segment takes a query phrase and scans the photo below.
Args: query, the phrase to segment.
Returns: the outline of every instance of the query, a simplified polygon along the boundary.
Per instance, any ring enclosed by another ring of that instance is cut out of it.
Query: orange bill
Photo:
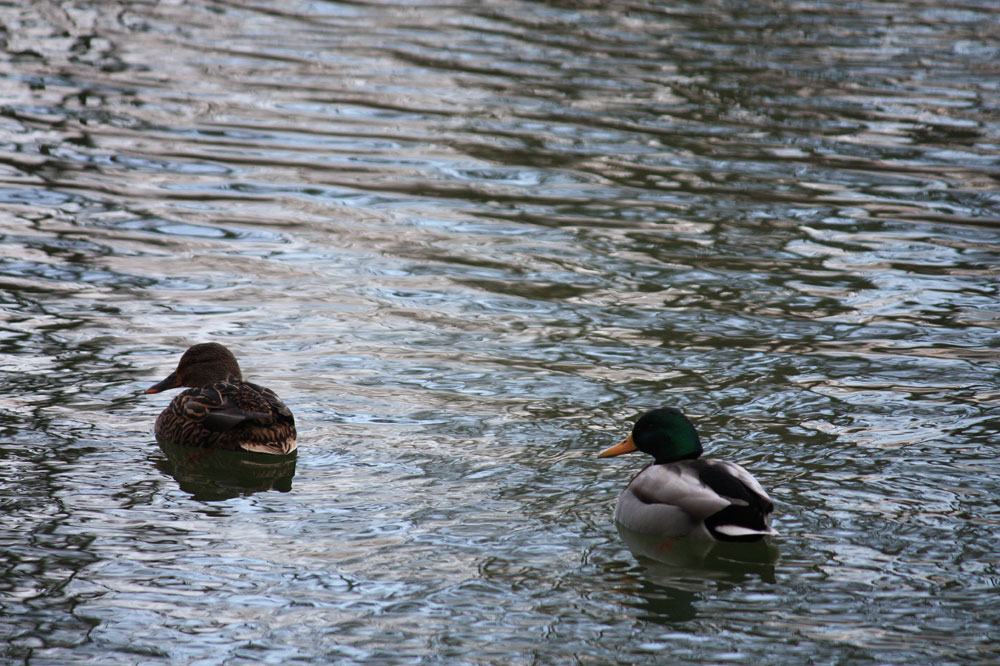
[[[625,440],[601,452],[598,456],[600,458],[613,457],[637,450],[637,448],[630,433],[629,435]]]

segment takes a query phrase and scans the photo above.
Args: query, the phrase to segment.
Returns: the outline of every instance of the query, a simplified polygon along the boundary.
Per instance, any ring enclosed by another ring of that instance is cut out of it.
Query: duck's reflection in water
[[[683,622],[697,618],[697,603],[724,588],[741,585],[754,576],[767,583],[775,582],[775,565],[779,557],[779,549],[766,540],[748,543],[732,543],[686,538],[665,538],[631,531],[619,524],[617,528],[622,539],[639,563],[627,577],[627,591],[631,598],[624,603],[640,611],[642,619],[649,621]]]
[[[167,458],[157,461],[156,467],[176,479],[181,489],[191,494],[196,500],[217,501],[269,490],[290,492],[296,467],[297,451],[284,455],[278,455],[208,449],[181,446],[164,441],[157,442]]]
[[[725,542],[681,537],[669,538],[632,531],[620,524],[616,524],[620,536],[633,554],[643,559],[678,568],[692,567],[707,571],[756,573],[764,580],[771,581],[773,577],[774,566],[779,556],[778,548],[765,539],[747,543]]]

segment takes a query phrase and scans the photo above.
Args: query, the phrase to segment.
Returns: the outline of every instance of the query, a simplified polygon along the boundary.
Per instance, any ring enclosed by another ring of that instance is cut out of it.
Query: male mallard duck
[[[174,444],[192,447],[247,451],[275,454],[288,454],[296,449],[296,432],[293,415],[273,391],[243,380],[236,358],[226,347],[216,342],[193,345],[183,354],[175,371],[144,392],[149,394],[179,387],[194,387],[179,394],[157,418],[155,428],[157,438]]]
[[[611,457],[638,450],[654,456],[655,460],[636,475],[618,498],[615,513],[615,520],[630,530],[665,537],[691,537],[724,541],[755,541],[776,533],[768,524],[768,516],[773,510],[773,503],[758,482],[741,465],[716,459],[698,459],[703,451],[696,429],[681,411],[670,407],[648,411],[638,419],[630,435],[620,443],[601,452],[598,457]]]

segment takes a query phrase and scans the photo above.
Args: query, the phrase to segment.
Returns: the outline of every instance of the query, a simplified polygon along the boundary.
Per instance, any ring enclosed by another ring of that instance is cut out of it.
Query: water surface
[[[3,661],[22,664],[565,663],[972,664],[998,660],[998,443],[1000,288],[1000,12],[988,1],[794,4],[223,2],[185,3],[18,3],[0,9],[4,37],[0,67],[0,506],[0,632]],[[724,553],[666,565],[631,553],[610,520],[616,495],[643,462],[639,456],[597,461],[595,454],[627,433],[637,413],[665,403],[683,408],[695,420],[710,453],[748,466],[777,501],[775,560]],[[236,351],[248,378],[273,387],[297,415],[301,447],[293,468],[254,467],[231,475],[189,465],[154,444],[151,425],[169,396],[143,396],[191,343],[219,340]]]

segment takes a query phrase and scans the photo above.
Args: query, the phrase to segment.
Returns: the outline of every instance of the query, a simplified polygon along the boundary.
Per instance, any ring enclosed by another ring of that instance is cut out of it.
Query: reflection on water
[[[167,458],[157,463],[158,468],[176,479],[180,487],[196,499],[204,501],[221,500],[267,490],[291,491],[297,456],[296,452],[283,456],[195,448],[182,446],[160,441],[159,446]]]
[[[752,566],[758,565],[762,577],[774,581],[774,566],[779,556],[779,549],[768,540],[746,543],[730,543],[688,538],[674,537],[666,538],[634,531],[616,522],[618,534],[634,555],[667,565],[669,570],[676,572],[686,569],[693,569],[725,571],[735,566],[749,571]]]
[[[661,539],[655,536],[634,532],[617,523],[619,536],[637,558],[641,568],[627,576],[623,590],[631,601],[624,602],[642,612],[638,618],[648,621],[686,622],[698,618],[697,606],[722,590],[737,596],[742,583],[753,577],[771,585],[776,585],[775,568],[780,549],[765,541],[739,544],[682,538]]]
[[[999,16],[993,2],[809,3],[786,7],[740,3],[205,3],[30,2],[0,6],[0,373],[0,661],[15,663],[264,663],[295,660],[311,663],[662,663],[664,651],[686,663],[984,663],[996,659],[998,370],[1000,278],[996,70]],[[613,500],[627,479],[594,459],[640,411],[668,403],[697,416],[711,454],[747,464],[775,498],[778,559],[710,551],[667,564],[632,553],[611,522]],[[170,370],[176,349],[208,339],[233,347],[249,376],[263,376],[298,417],[300,454],[273,466],[155,448],[150,437],[157,410],[136,397],[153,369]]]

